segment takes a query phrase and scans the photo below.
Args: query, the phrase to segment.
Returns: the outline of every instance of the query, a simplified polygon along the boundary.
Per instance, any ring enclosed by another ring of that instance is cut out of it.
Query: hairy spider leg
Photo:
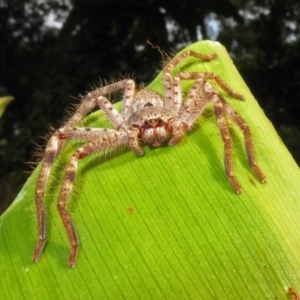
[[[182,105],[182,95],[180,83],[180,79],[177,76],[172,79],[171,73],[174,68],[188,57],[192,57],[206,61],[210,61],[218,57],[216,54],[212,54],[208,55],[189,50],[186,50],[174,58],[165,65],[163,69],[163,81],[165,93],[165,107],[172,111],[177,113],[177,117],[179,115],[180,109]]]
[[[124,91],[123,99],[123,103],[122,108],[121,115],[124,120],[132,113],[132,104],[134,99],[135,91],[135,84],[134,80],[128,79],[126,83],[126,87]]]
[[[226,175],[236,191],[239,195],[241,192],[241,188],[233,172],[232,155],[231,143],[230,139],[230,135],[226,118],[225,118],[223,105],[217,93],[209,83],[205,81],[204,77],[199,77],[194,83],[192,87],[182,108],[181,116],[180,121],[187,125],[187,129],[191,127],[194,123],[197,118],[203,111],[206,105],[211,101],[213,105],[216,116],[217,121],[221,134],[222,138],[224,142],[224,160]],[[182,137],[174,137],[170,142],[170,144],[174,144],[174,140],[176,141]]]
[[[238,126],[243,130],[244,134],[247,154],[250,165],[257,175],[260,180],[265,184],[265,177],[255,161],[253,146],[250,135],[249,127],[244,121],[219,94],[206,80],[209,79],[214,79],[222,88],[225,92],[234,97],[239,99],[243,99],[243,96],[235,92],[218,76],[212,73],[202,73],[202,74],[191,72],[182,72],[177,75],[181,80],[196,79],[196,80],[190,92],[184,105],[182,114],[181,115],[181,120],[186,123],[189,127],[194,123],[196,119],[202,112],[208,102],[212,101],[218,124],[224,144],[224,162],[226,173],[226,175],[238,194],[241,194],[241,188],[233,172],[232,153],[231,143],[227,120],[226,121],[225,110]]]
[[[75,227],[70,215],[66,208],[68,202],[69,196],[71,193],[77,170],[78,160],[84,158],[89,155],[95,153],[107,150],[109,150],[118,146],[130,143],[127,132],[123,130],[117,131],[112,129],[90,128],[63,128],[58,130],[60,138],[71,138],[89,142],[82,146],[73,154],[66,167],[66,174],[63,181],[58,203],[57,207],[67,233],[71,246],[71,248],[68,262],[70,267],[74,267],[76,263],[77,253],[78,253],[79,241]],[[137,133],[136,135],[136,141],[137,139]]]
[[[203,78],[206,80],[213,80],[229,95],[237,99],[243,100],[244,99],[243,95],[239,94],[234,91],[217,75],[213,73],[205,72],[200,73],[194,72],[179,72],[181,73],[177,74],[178,77],[183,80],[194,80],[199,78]]]
[[[33,257],[33,261],[36,262],[38,261],[44,248],[46,242],[47,236],[46,219],[46,215],[43,202],[43,198],[46,184],[51,170],[51,166],[57,154],[58,146],[59,143],[57,134],[53,134],[48,142],[46,147],[44,159],[43,159],[38,179],[36,187],[35,198],[37,218],[38,230],[38,240]]]
[[[211,100],[213,105],[217,120],[218,125],[224,142],[224,160],[226,175],[238,194],[241,194],[241,188],[233,172],[232,153],[230,135],[226,118],[224,111],[225,110],[228,114],[244,133],[247,154],[250,165],[262,183],[266,182],[265,177],[256,162],[253,148],[253,144],[250,135],[250,131],[248,126],[244,121],[219,94],[206,80],[215,80],[218,85],[228,94],[233,97],[239,99],[243,99],[242,95],[233,91],[219,76],[213,73],[182,72],[176,75],[183,80],[197,79],[195,80],[203,79],[202,84],[200,82],[200,90],[203,84],[205,92],[206,93],[211,96],[202,96],[203,91],[199,91],[198,100],[191,99],[191,102],[187,99],[185,106],[187,107],[185,112],[183,112],[183,119],[186,111],[186,118],[190,119],[185,121],[190,127],[198,115],[200,115],[206,104]],[[190,105],[194,106],[196,111],[193,115]],[[202,98],[206,100],[202,103],[198,101]],[[199,113],[197,113],[198,109]]]
[[[40,170],[36,187],[35,200],[36,206],[38,233],[38,240],[33,257],[33,261],[36,262],[39,260],[47,240],[47,236],[46,215],[43,202],[44,193],[51,170],[52,165],[55,159],[60,152],[63,146],[63,141],[59,139],[56,131],[51,137],[46,145],[45,154],[41,164]],[[119,90],[124,89],[124,97],[125,103],[131,101],[130,96],[134,87],[134,81],[125,79],[118,82],[97,89],[87,94],[84,98],[72,117],[66,122],[65,127],[73,127],[76,125],[98,105],[101,107],[98,100],[99,96],[111,93]],[[112,106],[107,99],[107,103],[103,103],[102,108],[103,106],[107,114],[112,113],[112,122],[115,126],[120,124],[123,119],[119,114]]]
[[[217,95],[216,93],[212,95],[212,102],[216,117],[218,125],[224,144],[224,162],[226,174],[227,177],[238,194],[242,193],[241,192],[241,187],[234,174],[233,168],[232,155],[232,151],[230,135],[229,129],[226,117],[225,116],[223,104],[218,94]]]
[[[202,78],[196,79],[192,87],[187,96],[187,98],[182,108],[180,120],[186,124],[187,124],[189,129],[192,125],[193,125],[198,117],[203,111],[205,107],[211,100],[207,93],[204,93],[205,84],[206,84],[205,80]]]
[[[171,111],[173,112],[176,117],[179,117],[181,108],[182,106],[182,92],[180,80],[177,76],[173,80],[170,73],[165,73],[163,76],[164,87],[165,93],[165,107]]]
[[[262,183],[266,183],[266,178],[257,164],[255,157],[254,149],[249,127],[242,117],[228,104],[224,98],[220,97],[220,98],[227,113],[231,118],[243,132],[244,136],[245,144],[246,151],[249,163],[251,167],[261,181]]]
[[[185,103],[181,105],[179,116],[179,130],[175,131],[173,136],[171,140],[169,141],[169,145],[173,146],[177,144],[182,138],[186,131],[191,128],[191,127],[197,118],[202,112],[207,104],[210,100],[203,96],[202,90],[205,82],[203,78],[201,78],[196,80],[193,84],[191,89],[188,94]],[[174,80],[177,79],[175,76]]]
[[[165,73],[171,73],[175,68],[175,67],[183,61],[188,57],[192,57],[205,61],[210,61],[215,59],[216,57],[217,59],[217,54],[210,54],[208,55],[190,50],[185,50],[187,51],[184,51],[172,59],[164,66],[163,71]]]

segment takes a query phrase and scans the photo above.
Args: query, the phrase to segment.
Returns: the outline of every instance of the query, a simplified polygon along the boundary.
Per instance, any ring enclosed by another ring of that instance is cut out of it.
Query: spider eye
[[[152,107],[154,105],[152,103],[148,102],[143,106],[146,107]]]

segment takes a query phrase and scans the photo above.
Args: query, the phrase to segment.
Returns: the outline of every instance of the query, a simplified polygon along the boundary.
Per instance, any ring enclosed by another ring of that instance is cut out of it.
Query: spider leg
[[[173,71],[175,67],[188,57],[192,57],[205,61],[210,61],[215,59],[216,57],[217,59],[217,54],[209,54],[209,55],[198,52],[197,52],[190,50],[186,50],[181,53],[168,62],[164,67],[163,70],[164,73],[171,73],[172,69]]]
[[[196,58],[206,61],[210,61],[216,58],[217,56],[216,54],[206,55],[207,54],[198,53],[194,51],[187,50],[183,52],[177,56],[167,63],[163,69],[163,81],[165,93],[165,107],[176,113],[179,115],[180,110],[182,103],[182,95],[180,83],[180,79],[176,77],[172,79],[171,73],[177,65],[190,56]]]
[[[210,80],[215,80],[218,85],[229,95],[237,99],[239,99],[243,100],[244,98],[241,94],[234,92],[219,76],[213,73],[205,72],[181,72],[177,75],[180,79],[185,80],[194,80],[199,78],[203,78],[205,80],[212,79]]]
[[[206,105],[211,101],[213,105],[218,124],[222,138],[224,142],[224,160],[226,175],[238,194],[242,193],[241,192],[241,188],[233,172],[232,153],[231,143],[229,130],[227,122],[225,116],[223,104],[218,94],[215,93],[213,88],[203,77],[199,77],[194,83],[188,95],[185,103],[182,109],[180,122],[186,125],[186,130],[191,127],[197,118],[203,111]],[[173,137],[170,141],[170,145],[172,145],[180,140],[184,133],[184,131],[176,135],[176,131]]]
[[[58,136],[63,139],[68,138],[73,138],[85,141],[91,141],[78,148],[77,150],[72,156],[67,164],[65,177],[63,181],[58,203],[58,210],[67,232],[71,247],[69,258],[69,264],[71,268],[75,266],[79,243],[78,235],[71,217],[66,208],[70,193],[71,193],[77,169],[78,161],[79,160],[91,154],[111,149],[121,145],[130,143],[128,133],[123,130],[118,131],[110,129],[92,128],[63,128],[58,130]]]
[[[37,218],[38,234],[38,241],[34,252],[33,259],[34,263],[38,261],[44,248],[47,239],[46,216],[43,201],[44,193],[51,170],[52,165],[56,157],[60,152],[65,142],[59,138],[56,131],[50,138],[46,146],[45,153],[41,166],[37,182],[35,197]],[[81,103],[71,118],[66,122],[65,127],[74,127],[88,114],[94,109],[97,105],[101,107],[116,128],[123,122],[123,118],[107,99],[102,96],[125,88],[124,99],[130,98],[128,94],[132,93],[132,85],[134,90],[134,84],[133,80],[127,79],[123,80],[95,90],[87,94],[83,99]]]
[[[228,124],[226,118],[225,119],[224,107],[219,95],[215,93],[216,94],[213,94],[211,99],[220,131],[224,144],[224,163],[227,177],[238,194],[242,193],[241,192],[241,188],[234,174],[233,168],[232,157],[232,149],[231,145],[230,134]]]
[[[180,110],[182,106],[182,91],[180,83],[180,78],[176,77],[175,76],[173,80],[170,74],[164,74],[164,78],[165,96],[165,107],[174,113],[177,118],[180,114]]]
[[[88,114],[98,105],[102,108],[97,100],[100,96],[102,96],[124,89],[126,90],[127,86],[131,84],[132,80],[128,79],[125,79],[118,82],[99,88],[94,90],[90,92],[85,96],[83,98],[81,103],[77,109],[74,114],[67,122],[64,126],[65,127],[73,127],[75,126]],[[109,105],[106,109],[102,109],[106,112],[111,109]],[[107,102],[110,102],[107,100],[106,98]]]
[[[192,87],[182,108],[181,115],[181,120],[187,124],[190,128],[192,126],[197,118],[203,111],[206,105],[211,101],[210,96],[211,98],[211,95],[204,92],[205,88],[209,85],[203,78],[198,78],[194,83]]]
[[[168,144],[172,146],[179,142],[183,136],[185,132],[192,126],[199,115],[201,114],[208,102],[210,102],[210,98],[206,94],[202,93],[202,89],[203,90],[206,83],[203,78],[199,78],[194,82],[192,87],[188,94],[185,103],[181,107],[179,118],[180,125],[179,125],[177,130],[174,131],[173,137]],[[177,76],[173,79],[179,79]],[[176,129],[176,124],[175,127]]]
[[[44,158],[42,162],[40,171],[36,187],[35,199],[36,205],[37,216],[38,234],[38,241],[34,252],[33,259],[34,263],[38,261],[44,248],[46,242],[47,236],[46,220],[46,216],[43,202],[43,198],[46,185],[51,169],[52,164],[56,156],[59,144],[59,140],[56,133],[52,135],[52,136],[48,142],[46,147],[45,154]]]
[[[266,179],[263,173],[257,164],[255,157],[254,149],[249,127],[245,121],[243,119],[226,101],[226,100],[221,97],[220,98],[227,113],[243,132],[244,136],[245,144],[246,151],[249,163],[251,167],[254,171],[262,183],[266,183]]]
[[[123,99],[123,104],[122,108],[121,115],[123,118],[124,119],[132,113],[132,105],[134,97],[135,91],[135,82],[132,80],[127,80],[126,83],[124,90]]]

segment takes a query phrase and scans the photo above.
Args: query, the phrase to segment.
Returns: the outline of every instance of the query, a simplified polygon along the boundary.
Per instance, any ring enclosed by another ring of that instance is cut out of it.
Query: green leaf
[[[4,97],[0,97],[0,119],[2,115],[3,114],[6,107],[14,98],[11,96],[6,96]]]
[[[31,259],[37,239],[37,230],[34,197],[38,169],[33,173],[12,205],[0,218],[0,280],[1,299],[290,299],[288,288],[300,289],[300,208],[299,169],[238,73],[226,51],[218,42],[202,41],[186,48],[207,54],[218,53],[218,58],[211,62],[202,62],[191,57],[180,65],[180,70],[207,71],[217,73],[236,91],[245,96],[245,102],[224,96],[249,124],[253,138],[258,162],[267,178],[267,184],[261,184],[249,168],[243,146],[243,136],[233,123],[231,129],[233,140],[235,173],[243,188],[242,195],[237,195],[226,178],[223,163],[223,145],[212,109],[210,104],[193,130],[175,147],[145,148],[146,156],[138,158],[129,150],[121,149],[101,157],[97,156],[80,161],[74,194],[69,205],[81,242],[77,265],[73,270],[68,267],[67,262],[70,248],[65,230],[58,215],[56,205],[66,159],[75,148],[74,143],[69,144],[54,168],[45,197],[45,204],[47,208],[49,239],[39,263],[34,264]],[[107,126],[108,121],[97,111],[85,121],[90,126]],[[148,87],[163,93],[160,74]],[[187,92],[191,82],[183,82],[183,89]]]

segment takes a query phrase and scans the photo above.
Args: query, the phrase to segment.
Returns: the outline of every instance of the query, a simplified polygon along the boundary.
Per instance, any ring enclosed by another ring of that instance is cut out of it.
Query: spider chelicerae
[[[205,72],[180,72],[172,77],[171,73],[176,66],[188,57],[210,62],[216,58],[216,54],[207,55],[192,51],[186,50],[174,58],[164,66],[162,77],[164,89],[164,96],[146,88],[136,92],[134,80],[126,79],[99,88],[90,92],[85,96],[75,112],[69,119],[64,126],[53,133],[47,144],[36,187],[36,203],[39,237],[33,257],[35,263],[39,260],[47,239],[45,212],[43,202],[44,193],[53,162],[59,154],[66,139],[75,139],[85,142],[71,157],[66,167],[66,172],[61,189],[58,202],[58,210],[67,232],[71,247],[69,262],[70,267],[75,266],[79,242],[75,227],[66,208],[69,196],[73,187],[78,161],[91,154],[106,150],[123,145],[128,145],[139,157],[144,154],[141,144],[147,144],[153,147],[158,147],[166,143],[172,146],[176,145],[191,127],[209,102],[212,102],[217,121],[224,144],[224,158],[226,175],[237,193],[241,193],[241,187],[233,172],[232,153],[229,128],[227,118],[232,119],[243,132],[245,141],[247,155],[250,165],[260,180],[265,184],[265,177],[256,162],[249,128],[243,119],[207,80],[213,80],[229,95],[238,99],[243,99],[243,96],[235,92],[216,74]],[[115,129],[76,127],[81,120],[96,107],[101,108]],[[118,112],[105,96],[124,89],[122,111]],[[193,84],[184,101],[182,96],[181,85],[181,80],[194,80]]]

